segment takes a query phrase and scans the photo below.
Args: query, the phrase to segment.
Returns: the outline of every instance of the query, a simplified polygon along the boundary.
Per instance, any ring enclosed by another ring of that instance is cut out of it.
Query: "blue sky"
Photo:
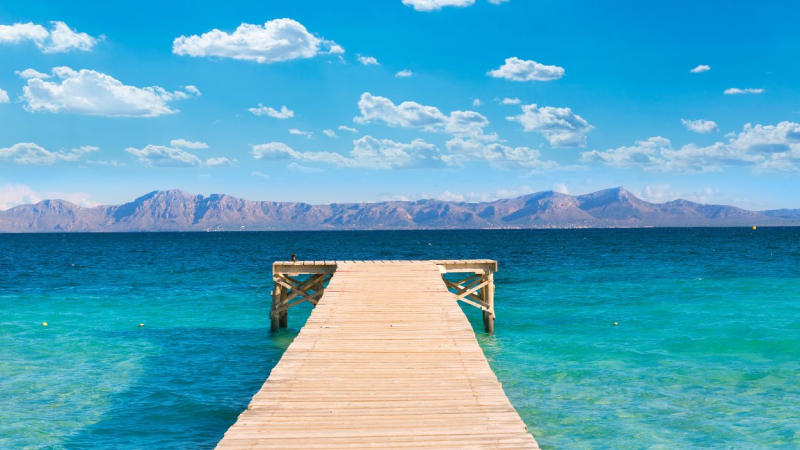
[[[750,208],[800,207],[800,33],[795,25],[800,6],[792,2],[695,2],[479,0],[281,1],[243,2],[138,2],[133,6],[117,2],[27,2],[4,2],[0,13],[0,208],[57,196],[85,205],[120,203],[156,189],[180,188],[196,194],[225,193],[252,199],[319,203],[429,197],[477,201],[552,189],[575,194],[621,185],[651,201],[664,201],[679,197],[710,203],[730,203]]]

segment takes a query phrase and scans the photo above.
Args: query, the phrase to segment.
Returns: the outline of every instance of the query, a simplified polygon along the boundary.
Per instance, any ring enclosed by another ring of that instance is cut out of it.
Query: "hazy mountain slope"
[[[723,205],[704,205],[680,199],[660,204],[644,201],[622,187],[576,196],[546,191],[509,199],[478,203],[452,202],[430,199],[410,202],[404,201],[319,205],[291,202],[254,201],[218,194],[208,196],[192,195],[180,190],[154,191],[122,205],[85,208],[62,200],[48,200],[32,205],[22,205],[0,213],[0,232],[154,231],[330,229],[501,228],[614,227],[800,225],[800,210],[778,210],[759,212]]]

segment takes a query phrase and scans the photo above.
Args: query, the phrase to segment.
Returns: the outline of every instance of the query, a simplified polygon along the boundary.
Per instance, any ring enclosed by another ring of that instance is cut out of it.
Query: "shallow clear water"
[[[0,235],[0,449],[211,449],[244,408],[307,318],[308,309],[291,310],[289,330],[270,335],[268,320],[271,263],[295,253],[302,259],[447,259],[494,258],[501,263],[496,279],[497,324],[494,336],[482,335],[478,311],[466,306],[482,345],[505,390],[543,449],[800,449],[800,229],[766,228],[755,231],[747,229],[550,230],[518,231],[331,232]]]

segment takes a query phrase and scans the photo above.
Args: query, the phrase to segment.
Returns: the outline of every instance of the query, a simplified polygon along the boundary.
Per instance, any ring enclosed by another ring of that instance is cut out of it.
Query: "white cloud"
[[[284,143],[276,142],[261,144],[252,146],[252,154],[255,159],[260,160],[272,160],[295,159],[302,159],[301,153],[292,149]]]
[[[43,73],[31,68],[21,71],[15,71],[15,74],[24,79],[36,78],[40,78],[44,79],[51,78],[51,75]]]
[[[111,76],[91,70],[75,71],[68,67],[56,67],[51,70],[61,81],[51,82],[38,78],[29,79],[23,90],[22,99],[26,102],[25,109],[32,112],[71,113],[93,115],[133,117],[153,117],[179,112],[169,107],[168,102],[188,98],[189,94],[181,91],[169,92],[158,86],[141,88],[125,85]]]
[[[0,103],[9,103],[10,100],[7,91],[4,90],[0,88]]]
[[[164,146],[154,145],[151,144],[141,149],[129,148],[124,150],[136,157],[139,162],[152,167],[196,167],[202,165],[202,161],[196,156],[182,149]]]
[[[270,176],[259,171],[253,171],[251,174],[252,177],[260,178],[264,179],[268,179],[269,177]]]
[[[498,5],[504,3],[511,1],[509,0],[488,0],[490,4]]]
[[[512,147],[496,143],[486,143],[479,140],[457,137],[447,142],[447,149],[451,153],[443,158],[450,165],[460,165],[468,161],[484,161],[496,168],[525,168],[537,172],[557,168],[558,164],[554,161],[543,161],[538,150],[527,147]]]
[[[456,134],[465,134],[476,135],[483,134],[483,128],[489,125],[488,119],[476,111],[453,111],[447,116],[436,107],[422,105],[415,102],[407,101],[397,105],[387,98],[373,95],[369,93],[363,93],[358,104],[362,115],[354,120],[360,123],[365,123],[373,121],[380,121],[391,127],[416,128],[431,132],[446,132]]]
[[[442,167],[447,165],[437,147],[420,139],[415,140],[407,144],[395,142],[387,139],[378,140],[370,136],[365,136],[352,142],[355,146],[348,156],[333,152],[299,152],[282,143],[276,142],[253,146],[252,154],[256,160],[294,160],[299,162],[327,164],[344,168],[359,168],[381,170],[402,168]]]
[[[293,162],[287,166],[287,169],[293,172],[308,174],[314,173],[318,173],[322,172],[322,169],[315,167],[306,166]]]
[[[708,65],[699,65],[694,68],[690,70],[690,73],[701,73],[706,72],[711,70],[710,66]]]
[[[669,139],[661,137],[652,137],[645,141],[638,141],[634,146],[582,153],[581,160],[587,162],[601,162],[609,166],[621,168],[639,167],[646,171],[696,173],[718,172],[729,166],[749,166],[758,171],[800,171],[800,124],[786,121],[775,125],[756,125],[746,124],[742,131],[725,142],[719,142],[706,146],[701,146],[691,143],[674,150]]]
[[[206,149],[210,147],[205,142],[195,141],[190,141],[183,139],[175,139],[170,141],[170,145],[174,147],[178,147],[192,149]]]
[[[521,104],[521,100],[518,98],[503,98],[500,103],[504,105],[514,105]]]
[[[282,106],[280,110],[277,110],[271,107],[266,107],[259,103],[257,108],[249,108],[248,111],[257,116],[267,115],[267,116],[278,119],[288,119],[294,117],[294,111],[290,110],[286,106]]]
[[[86,163],[89,164],[108,166],[115,167],[123,167],[127,165],[116,160],[87,160]]]
[[[468,192],[463,194],[459,194],[446,191],[434,197],[435,198],[444,201],[469,202],[487,202],[502,199],[515,198],[535,192],[529,186],[521,186],[520,188],[514,189],[499,189],[488,192]],[[422,198],[427,198],[424,194]]]
[[[706,134],[719,131],[718,126],[715,121],[701,119],[697,120],[691,120],[681,119],[682,124],[689,130],[698,133],[702,134]]]
[[[674,190],[670,185],[664,184],[656,184],[652,185],[647,185],[644,189],[635,191],[636,196],[647,201],[661,203],[678,199],[683,199],[701,203],[707,203],[714,201],[714,197],[718,197],[720,193],[709,187],[706,187],[696,191],[682,191]]]
[[[569,194],[569,190],[565,183],[554,183],[552,189],[555,192],[567,195]]]
[[[44,53],[59,53],[68,52],[73,50],[88,51],[92,50],[99,40],[103,40],[102,36],[98,39],[87,34],[77,32],[69,28],[64,22],[54,21],[50,32],[41,25],[30,23],[18,23],[11,25],[0,25],[0,43],[15,44],[28,41],[32,42]]]
[[[573,113],[570,108],[544,107],[538,108],[536,104],[522,106],[523,114],[513,117],[507,117],[507,120],[519,122],[523,125],[524,131],[540,133],[550,142],[551,146],[559,148],[582,147],[586,145],[586,134],[594,128],[584,119],[578,115]]]
[[[263,26],[243,23],[231,34],[216,29],[198,36],[180,36],[173,41],[173,54],[197,57],[220,57],[253,61],[266,64],[304,58],[310,58],[318,55],[343,53],[344,49],[333,41],[329,41],[308,32],[304,26],[295,20],[284,18],[266,22]]]
[[[474,99],[472,103],[473,107],[479,107],[483,105],[484,103],[481,99],[477,98],[475,99]]]
[[[96,146],[83,146],[65,151],[61,150],[57,151],[50,151],[34,143],[18,143],[6,148],[0,148],[0,159],[10,159],[19,164],[44,165],[49,165],[63,161],[76,161],[89,153],[95,152],[99,150]]]
[[[366,66],[371,65],[380,65],[376,58],[371,56],[365,56],[360,54],[357,56],[357,60],[361,63]]]
[[[339,126],[338,129],[342,131],[347,131],[353,133],[358,133],[358,130],[354,128],[343,125],[341,126]]]
[[[188,141],[184,139],[177,139],[170,141],[170,146],[166,146],[150,144],[141,149],[131,147],[124,150],[135,157],[137,161],[151,167],[218,167],[231,166],[238,162],[236,159],[231,159],[224,157],[210,157],[204,162],[194,154],[184,149],[206,149],[209,147],[206,143],[197,141]]]
[[[97,202],[90,200],[90,195],[85,193],[73,192],[36,192],[28,186],[19,184],[13,185],[9,183],[4,186],[0,186],[0,210],[6,210],[24,204],[34,204],[46,199],[58,199],[65,200],[83,207],[91,207],[98,206]]]
[[[505,60],[505,62],[500,68],[488,72],[487,75],[496,78],[502,78],[513,81],[548,81],[560,79],[564,76],[565,70],[561,67],[550,65],[544,65],[534,61],[528,60],[522,60],[516,57],[512,57]]]
[[[724,95],[731,95],[754,94],[761,94],[766,91],[762,88],[746,88],[742,89],[738,88],[729,88],[724,91]]]
[[[472,6],[475,2],[475,0],[402,0],[402,3],[407,6],[411,6],[418,11],[428,12],[438,10],[448,6],[461,7]]]
[[[406,78],[411,77],[415,74],[410,70],[406,69],[400,71],[395,74],[395,77]]]
[[[290,134],[303,136],[309,139],[313,138],[313,132],[301,130],[294,128],[288,130]]]
[[[199,97],[203,95],[202,94],[198,88],[196,86],[192,85],[188,85],[183,88],[189,93]]]
[[[231,160],[225,157],[218,158],[208,158],[206,161],[206,167],[229,167],[233,165],[233,164],[237,162],[235,159]]]
[[[328,137],[333,139],[337,139],[339,137],[333,130],[329,129],[325,129],[324,131],[323,129],[323,134],[324,134]]]

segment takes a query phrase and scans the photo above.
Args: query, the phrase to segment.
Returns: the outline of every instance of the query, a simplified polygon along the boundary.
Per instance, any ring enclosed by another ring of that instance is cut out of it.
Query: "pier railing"
[[[380,260],[382,261],[281,261],[273,263],[273,274],[274,288],[272,294],[272,304],[270,314],[272,331],[288,327],[288,312],[290,308],[306,302],[316,306],[323,294],[325,287],[334,275],[339,263],[354,263],[384,265],[402,263],[410,261]],[[492,260],[432,260],[427,262],[437,265],[447,288],[453,293],[455,300],[463,302],[480,309],[482,313],[484,329],[488,334],[494,331],[495,312],[494,305],[494,274],[497,270],[497,262]],[[445,274],[463,274],[467,276],[454,281],[445,279]]]

